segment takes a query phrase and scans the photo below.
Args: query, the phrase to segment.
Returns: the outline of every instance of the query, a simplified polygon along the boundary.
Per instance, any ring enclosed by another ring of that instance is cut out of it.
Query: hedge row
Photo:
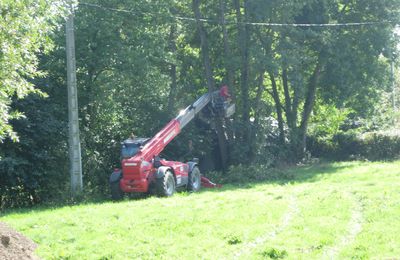
[[[332,140],[321,140],[311,137],[308,140],[308,148],[313,156],[337,160],[365,159],[373,161],[382,160],[392,160],[400,158],[400,131],[393,131],[391,132],[373,132],[365,133],[361,135],[353,132],[347,132],[338,134],[333,137]]]

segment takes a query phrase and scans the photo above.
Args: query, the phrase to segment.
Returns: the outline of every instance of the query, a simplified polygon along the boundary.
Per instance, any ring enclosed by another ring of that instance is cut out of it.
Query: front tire
[[[116,201],[124,199],[123,198],[123,196],[124,194],[120,187],[120,181],[116,181],[118,182],[111,182],[110,184],[111,196],[112,200]]]
[[[156,179],[156,187],[157,195],[161,197],[168,197],[173,195],[175,191],[176,186],[174,177],[171,171],[166,171],[163,177],[162,178]]]
[[[194,167],[192,171],[189,173],[188,190],[188,191],[195,192],[199,191],[201,187],[201,176],[200,171],[198,167]]]

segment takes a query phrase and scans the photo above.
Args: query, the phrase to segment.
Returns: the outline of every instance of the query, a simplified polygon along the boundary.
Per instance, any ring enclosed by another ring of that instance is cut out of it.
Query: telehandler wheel
[[[168,197],[173,195],[175,191],[175,180],[173,174],[172,175],[171,171],[166,171],[164,177],[162,178],[156,179],[156,191],[158,196],[163,197]]]
[[[124,194],[120,187],[120,182],[118,181],[116,182],[111,182],[110,184],[111,196],[112,200],[116,201],[124,199],[123,198],[123,196]]]
[[[192,171],[189,174],[189,178],[187,187],[188,191],[196,192],[200,189],[201,185],[201,178],[200,171],[198,167],[194,167]]]

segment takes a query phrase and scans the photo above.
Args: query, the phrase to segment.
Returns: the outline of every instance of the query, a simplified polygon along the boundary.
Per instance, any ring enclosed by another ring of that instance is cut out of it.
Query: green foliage
[[[44,99],[36,95],[30,95],[24,99],[13,102],[13,108],[25,112],[26,118],[11,122],[14,128],[19,134],[20,140],[17,144],[9,140],[5,140],[2,145],[0,151],[1,156],[0,167],[0,209],[14,207],[29,206],[46,201],[59,200],[68,196],[68,178],[65,174],[68,170],[67,159],[66,128],[66,124],[55,117],[58,107],[54,105],[52,98]]]
[[[64,11],[64,1],[38,0],[40,1],[4,0],[0,2],[0,43],[1,41],[0,54],[0,142],[9,137],[14,140],[18,140],[17,136],[9,122],[14,119],[21,118],[21,114],[17,111],[11,111],[10,106],[13,97],[22,98],[28,94],[33,92],[44,95],[42,92],[35,88],[30,79],[37,77],[42,77],[45,75],[37,69],[38,65],[38,55],[46,54],[53,46],[49,34],[55,30],[57,26],[57,21],[62,15]]]
[[[367,133],[361,136],[361,140],[362,150],[361,155],[370,160],[387,160],[396,159],[400,158],[400,135],[399,130],[395,132],[377,132]]]
[[[312,118],[310,127],[309,134],[318,140],[322,142],[328,142],[336,135],[342,132],[341,128],[347,119],[349,114],[351,113],[351,109],[339,109],[332,105],[326,105],[320,104],[315,108],[314,114]]]
[[[296,152],[291,156],[297,157],[305,151],[303,140],[308,132],[309,116],[312,110],[324,110],[325,105],[328,108],[339,108],[343,111],[354,111],[360,116],[369,115],[382,92],[388,88],[388,63],[383,56],[389,57],[388,49],[395,49],[392,39],[393,31],[393,26],[384,26],[346,27],[328,29],[315,27],[293,28],[271,28],[249,29],[252,34],[252,50],[255,57],[263,57],[264,62],[258,65],[263,67],[270,75],[274,75],[277,86],[277,94],[270,92],[274,98],[272,102],[277,111],[274,117],[290,130],[280,129],[281,135],[285,136],[291,150],[300,150],[300,154]],[[261,22],[270,21],[281,21],[297,23],[347,23],[351,21],[385,20],[389,17],[395,19],[398,15],[396,1],[365,1],[361,2],[353,1],[303,1],[290,3],[257,1],[251,1],[248,12],[250,17]],[[318,126],[317,135],[327,135],[326,131],[333,133],[339,129],[337,124],[345,118],[330,118],[332,126]],[[282,117],[278,115],[278,110],[282,110]],[[336,116],[345,116],[335,111],[330,112],[336,112]],[[269,77],[271,83],[266,86],[272,85],[273,78]],[[313,105],[315,99],[320,101]]]
[[[389,130],[387,131],[395,130],[400,128],[400,110],[393,107],[393,91],[383,92],[380,97],[379,101],[375,103],[372,107],[373,112],[368,117],[364,117],[363,120],[362,131],[376,131]],[[398,104],[398,101],[395,102]]]
[[[388,132],[383,131],[379,132],[369,132],[362,134],[355,133],[353,130],[348,132],[336,134],[330,142],[322,141],[314,138],[310,138],[309,145],[310,150],[313,155],[338,160],[360,159],[375,160],[389,160],[398,159],[400,156],[400,136],[398,131]]]

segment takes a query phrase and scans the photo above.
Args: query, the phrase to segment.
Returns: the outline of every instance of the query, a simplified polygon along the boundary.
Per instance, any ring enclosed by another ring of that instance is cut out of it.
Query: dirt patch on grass
[[[32,241],[21,234],[17,232],[4,223],[0,222],[0,259],[11,260],[24,260],[31,259],[38,260],[39,258],[33,254],[36,248],[36,244]]]

